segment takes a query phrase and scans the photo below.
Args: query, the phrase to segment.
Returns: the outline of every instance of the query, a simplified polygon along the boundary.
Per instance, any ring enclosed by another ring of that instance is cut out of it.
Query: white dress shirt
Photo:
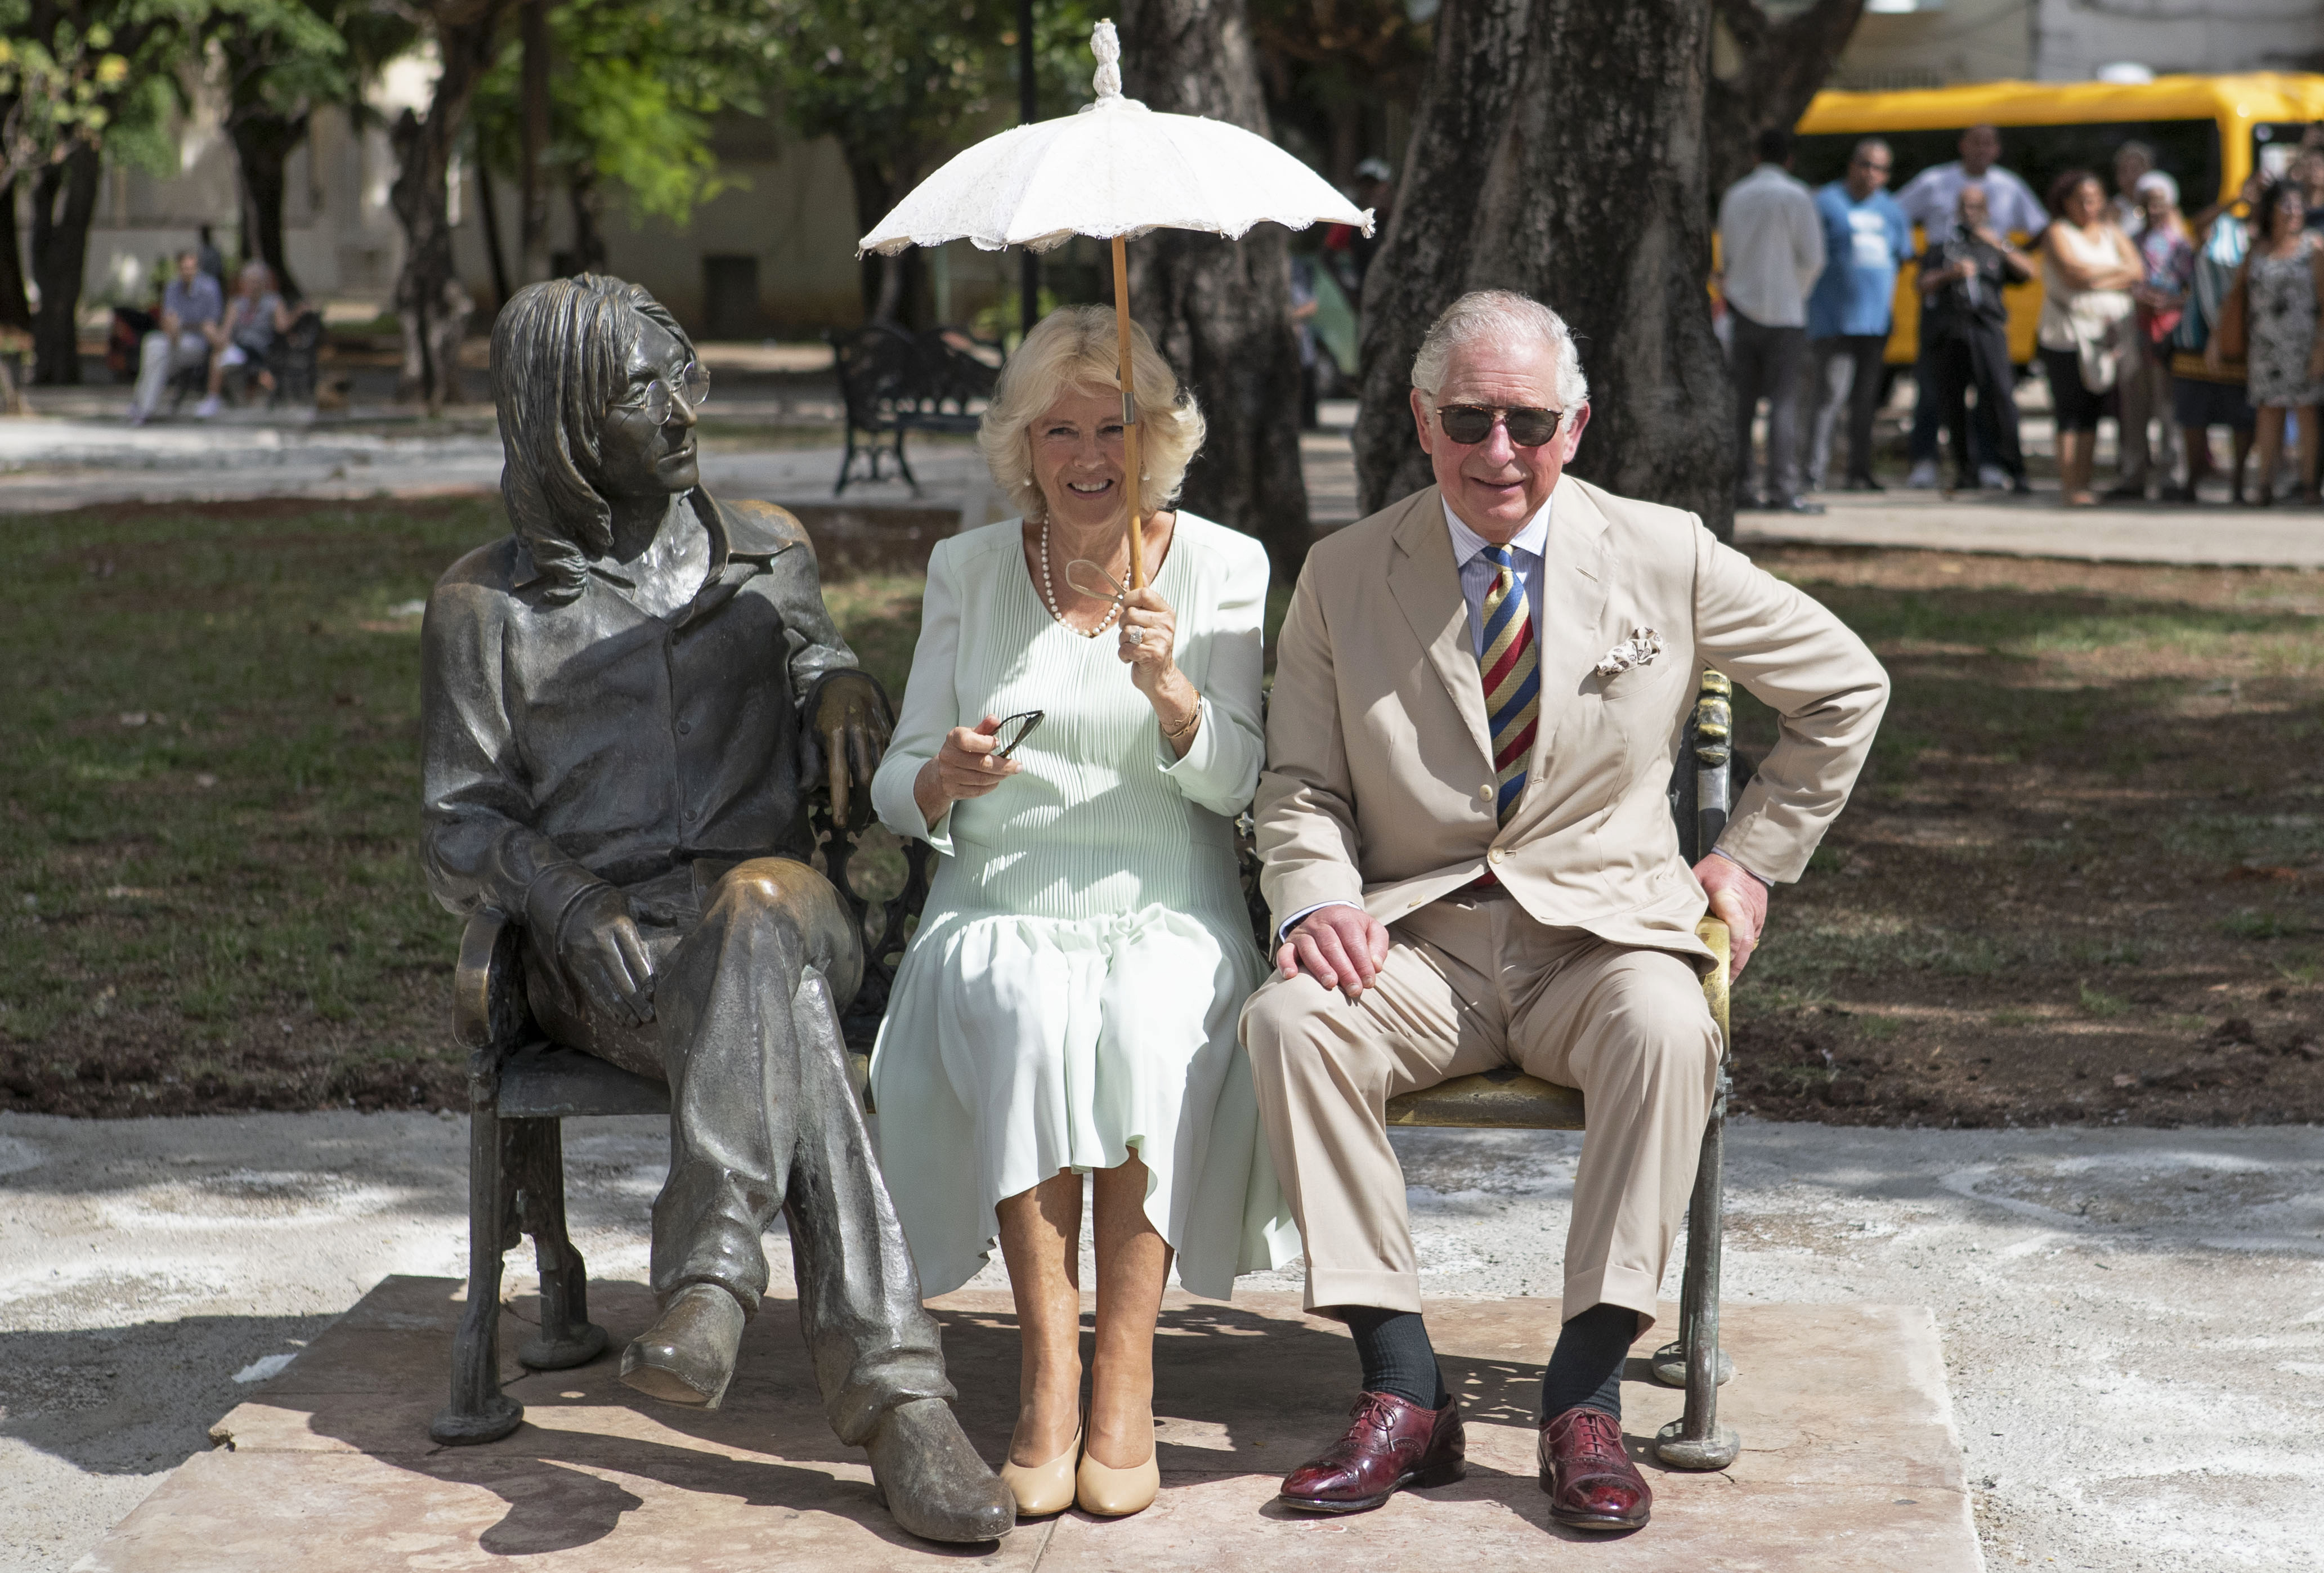
[[[1810,189],[1778,164],[1763,163],[1725,192],[1719,212],[1723,298],[1734,310],[1761,327],[1805,327],[1807,299],[1827,262],[1823,229]]]
[[[1958,213],[1959,193],[1966,184],[1977,183],[1985,189],[1990,223],[2004,236],[2017,233],[2038,236],[2051,221],[2045,208],[2022,179],[1997,165],[1990,166],[1980,175],[1971,177],[1958,161],[1923,170],[1896,192],[1896,200],[1911,221],[1920,225],[1931,240],[1950,234]]]
[[[1483,603],[1499,569],[1482,555],[1492,545],[1461,520],[1447,502],[1443,506],[1469,615],[1472,650],[1481,658],[1484,647]],[[1529,617],[1540,604],[1542,573],[1554,497],[1554,493],[1508,543],[1516,567],[1524,578]]]

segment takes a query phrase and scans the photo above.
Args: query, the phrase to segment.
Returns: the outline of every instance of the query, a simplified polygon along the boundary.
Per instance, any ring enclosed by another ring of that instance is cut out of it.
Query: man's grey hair
[[[1473,291],[1458,298],[1432,323],[1415,358],[1411,376],[1412,386],[1434,402],[1455,349],[1479,339],[1505,343],[1529,338],[1550,348],[1557,362],[1555,395],[1562,408],[1571,409],[1588,401],[1588,388],[1570,328],[1554,310],[1519,293],[1497,290]]]

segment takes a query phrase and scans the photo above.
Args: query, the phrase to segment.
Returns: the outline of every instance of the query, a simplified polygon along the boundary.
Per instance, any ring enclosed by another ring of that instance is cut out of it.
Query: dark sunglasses
[[[993,757],[1006,759],[1045,719],[1045,712],[1038,709],[1012,714],[1002,719],[995,733],[996,747]]]
[[[648,382],[641,393],[611,407],[616,410],[642,411],[650,425],[659,426],[668,421],[672,412],[673,387],[662,378],[657,378]],[[708,370],[696,362],[689,362],[681,373],[675,392],[690,410],[698,410],[710,395],[710,377]]]
[[[1511,443],[1519,447],[1535,447],[1546,443],[1555,435],[1564,411],[1536,408],[1506,408],[1448,404],[1438,410],[1439,424],[1448,438],[1465,446],[1486,441],[1497,423],[1505,425]]]

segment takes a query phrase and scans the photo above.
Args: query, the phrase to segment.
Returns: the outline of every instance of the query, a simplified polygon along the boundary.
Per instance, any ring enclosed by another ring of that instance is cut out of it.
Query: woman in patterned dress
[[[2287,180],[2272,185],[2260,196],[2253,219],[2251,248],[2239,271],[2238,286],[2246,291],[2249,400],[2257,412],[2258,506],[2272,504],[2288,411],[2298,409],[2299,501],[2317,501],[2319,414],[2324,414],[2324,336],[2317,331],[2324,303],[2324,239],[2304,228],[2305,212],[2301,189]],[[2219,354],[2216,337],[2209,355]]]

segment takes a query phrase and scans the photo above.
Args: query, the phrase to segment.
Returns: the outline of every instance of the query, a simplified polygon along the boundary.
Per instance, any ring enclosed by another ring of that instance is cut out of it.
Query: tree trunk
[[[861,297],[866,323],[893,321],[903,302],[903,271],[899,258],[866,252],[859,261]],[[902,187],[877,160],[851,153],[846,157],[854,202],[857,235],[868,234],[893,207],[892,193]]]
[[[1369,513],[1431,483],[1432,474],[1415,432],[1407,398],[1411,365],[1428,326],[1455,297],[1479,284],[1471,270],[1479,216],[1488,199],[1506,203],[1511,179],[1508,120],[1519,85],[1515,63],[1523,59],[1529,0],[1448,0],[1436,14],[1434,60],[1418,103],[1388,228],[1365,275],[1361,299],[1360,415],[1354,437],[1361,509]]]
[[[33,382],[42,385],[77,384],[79,381],[77,312],[89,227],[97,194],[102,159],[97,150],[83,142],[60,162],[44,166],[34,184],[32,244],[34,276],[41,290],[41,304],[33,323],[34,354]]]
[[[1442,308],[1469,289],[1508,288],[1551,305],[1572,326],[1592,390],[1592,422],[1572,467],[1576,474],[1618,492],[1695,511],[1722,538],[1732,535],[1731,391],[1712,329],[1705,286],[1711,261],[1704,135],[1710,17],[1706,0],[1642,0],[1615,7],[1578,0],[1450,0],[1439,15],[1439,58],[1417,121],[1391,236],[1367,278],[1365,418],[1358,440],[1366,507],[1379,508],[1427,479],[1406,402],[1412,348]],[[1494,72],[1514,79],[1496,95]]]
[[[494,187],[482,138],[477,137],[474,149],[477,206],[483,227],[494,291],[494,313],[506,305],[512,292]]]
[[[1828,76],[1861,16],[1865,0],[1821,0],[1777,24],[1755,0],[1712,0],[1720,22],[1725,25],[1741,60],[1732,77],[1711,78],[1707,96],[1708,192],[1714,198],[1757,164],[1755,139],[1763,129],[1794,126]]]
[[[16,182],[14,178],[0,183],[0,327],[29,330],[33,323],[27,299],[19,242]]]
[[[1130,244],[1131,309],[1208,416],[1209,437],[1186,475],[1182,501],[1190,509],[1265,543],[1278,577],[1287,582],[1303,562],[1309,541],[1308,502],[1299,462],[1301,372],[1296,337],[1290,324],[1286,231],[1266,224],[1237,243],[1191,232],[1162,229]],[[1245,0],[1130,0],[1120,27],[1126,92],[1157,112],[1205,115],[1271,135]]]
[[[301,294],[287,262],[282,219],[288,159],[308,134],[309,115],[287,116],[256,105],[238,109],[229,116],[228,131],[235,145],[253,233],[245,237],[245,246],[254,240],[256,252],[274,275],[278,289],[289,299]]]
[[[521,74],[520,136],[521,148],[519,282],[529,283],[544,281],[549,277],[549,185],[544,162],[550,134],[550,90],[551,43],[548,20],[549,0],[521,0],[520,14],[521,50]]]
[[[448,173],[467,109],[479,78],[491,63],[494,34],[509,0],[440,0],[430,8],[442,69],[424,122],[407,108],[391,129],[399,170],[389,194],[407,241],[404,260],[395,286],[394,302],[401,321],[404,354],[398,397],[423,400],[431,414],[460,397],[458,349],[473,304],[454,270],[448,206]]]
[[[593,159],[578,158],[568,166],[568,193],[573,225],[573,253],[576,272],[601,273],[606,267],[606,251],[603,233],[603,195],[598,174]]]

